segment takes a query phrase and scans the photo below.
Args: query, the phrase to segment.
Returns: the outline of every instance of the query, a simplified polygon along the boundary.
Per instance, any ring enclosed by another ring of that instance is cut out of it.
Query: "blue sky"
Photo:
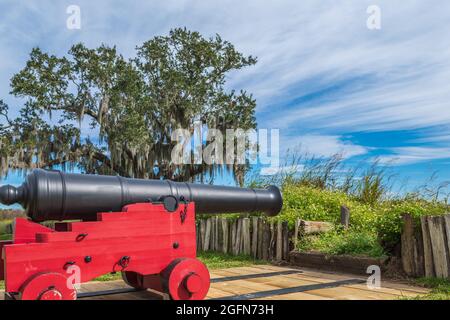
[[[257,101],[257,120],[260,128],[279,128],[282,150],[299,147],[321,157],[343,152],[350,163],[379,157],[381,161],[391,163],[402,177],[410,177],[411,185],[421,183],[436,170],[442,180],[450,179],[450,89],[450,1],[383,1],[379,0],[329,1],[288,0],[266,1],[206,1],[176,0],[154,1],[48,1],[2,0],[0,4],[0,98],[6,101],[13,111],[18,109],[22,103],[9,95],[9,80],[13,74],[22,68],[32,48],[39,45],[44,51],[59,55],[66,54],[71,45],[80,41],[93,48],[103,43],[117,46],[125,57],[133,56],[135,46],[157,35],[166,34],[171,28],[184,26],[208,36],[218,33],[241,51],[258,57],[258,64],[244,71],[229,75],[229,87],[252,92]],[[369,5],[378,5],[381,10],[381,30],[369,30],[365,23],[369,16],[366,11]],[[66,29],[68,5],[78,5],[81,10],[81,30]],[[18,183],[22,178],[10,175],[8,182]]]

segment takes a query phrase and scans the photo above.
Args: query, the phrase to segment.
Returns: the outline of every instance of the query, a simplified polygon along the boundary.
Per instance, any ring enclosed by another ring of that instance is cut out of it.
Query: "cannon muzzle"
[[[29,217],[35,221],[80,219],[85,220],[95,220],[98,212],[120,211],[125,205],[141,202],[156,202],[167,196],[172,196],[179,200],[191,201],[195,202],[197,213],[204,214],[234,213],[247,212],[263,212],[270,216],[278,215],[282,206],[282,197],[279,189],[274,186],[264,189],[255,189],[176,182],[168,180],[152,180],[125,178],[118,176],[111,176],[63,173],[58,171],[50,171],[39,169],[35,169],[26,177],[26,181],[19,188],[8,185],[0,187],[0,202],[6,205],[18,203],[24,207]]]

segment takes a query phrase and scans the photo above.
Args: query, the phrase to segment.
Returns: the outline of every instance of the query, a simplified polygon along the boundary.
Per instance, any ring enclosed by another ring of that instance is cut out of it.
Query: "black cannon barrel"
[[[274,186],[264,189],[255,189],[176,182],[168,180],[152,180],[125,178],[117,176],[111,176],[63,173],[59,171],[51,171],[39,169],[35,169],[26,177],[26,181],[17,188],[10,185],[0,186],[0,202],[6,205],[18,203],[24,207],[29,217],[35,221],[76,219],[89,220],[95,219],[97,212],[120,211],[124,205],[140,202],[159,201],[162,197],[169,196],[196,202],[196,213],[210,214],[223,213],[256,212],[263,212],[271,216],[278,214],[282,206],[282,197],[279,189]]]

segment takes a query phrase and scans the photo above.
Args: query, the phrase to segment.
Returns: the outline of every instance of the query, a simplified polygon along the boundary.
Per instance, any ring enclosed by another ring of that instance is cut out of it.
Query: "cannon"
[[[19,187],[7,185],[0,187],[0,202],[6,205],[18,203],[25,209],[28,218],[15,218],[12,240],[0,241],[0,280],[5,279],[5,298],[19,300],[73,300],[77,298],[77,286],[107,273],[121,272],[122,277],[127,284],[137,290],[152,289],[171,299],[178,300],[193,300],[204,299],[209,289],[210,277],[207,267],[196,258],[197,244],[195,214],[206,214],[262,212],[270,216],[278,214],[282,206],[282,197],[278,188],[274,186],[263,189],[240,188],[158,180],[135,179],[116,176],[73,174],[50,170],[34,169],[26,178],[25,182]],[[55,221],[54,227],[50,228],[38,222]]]

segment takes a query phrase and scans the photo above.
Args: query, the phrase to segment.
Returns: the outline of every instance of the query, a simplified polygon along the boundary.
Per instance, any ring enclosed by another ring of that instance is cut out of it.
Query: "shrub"
[[[317,221],[327,221],[338,225],[340,221],[340,207],[345,204],[350,210],[350,223],[352,231],[363,236],[368,234],[377,236],[378,242],[382,244],[385,249],[391,251],[400,240],[401,233],[403,224],[401,216],[405,213],[411,214],[417,222],[421,216],[428,215],[437,215],[445,213],[449,207],[444,203],[416,198],[388,199],[383,201],[379,201],[371,205],[360,201],[356,196],[348,195],[343,192],[317,188],[291,183],[283,185],[283,194],[284,202],[282,212],[275,219],[283,221],[288,221],[292,229],[294,222],[298,219]],[[343,237],[343,239],[352,240],[352,239]]]
[[[298,249],[302,251],[309,251],[313,250],[331,254],[338,254],[361,255],[373,257],[381,257],[386,255],[381,245],[379,244],[376,233],[368,231],[361,231],[350,229],[348,230],[335,230],[322,234],[313,236],[309,236],[301,240],[299,243]]]
[[[377,205],[376,210],[376,215],[377,213],[375,228],[377,231],[380,241],[387,247],[392,247],[400,241],[400,238],[403,224],[402,219],[402,214],[406,213],[411,214],[417,225],[420,225],[419,220],[421,216],[436,215],[444,214],[448,208],[444,203],[435,201],[428,201],[421,199],[413,199],[403,198],[405,199],[389,200]]]
[[[288,184],[283,186],[283,209],[277,219],[289,222],[290,226],[293,226],[295,221],[299,219],[315,221],[326,221],[338,224],[340,220],[340,207],[345,204],[351,211],[350,222],[353,228],[358,229],[373,229],[375,225],[376,214],[372,208],[368,205],[360,203],[344,193],[339,191],[324,190],[311,187],[292,184]]]

